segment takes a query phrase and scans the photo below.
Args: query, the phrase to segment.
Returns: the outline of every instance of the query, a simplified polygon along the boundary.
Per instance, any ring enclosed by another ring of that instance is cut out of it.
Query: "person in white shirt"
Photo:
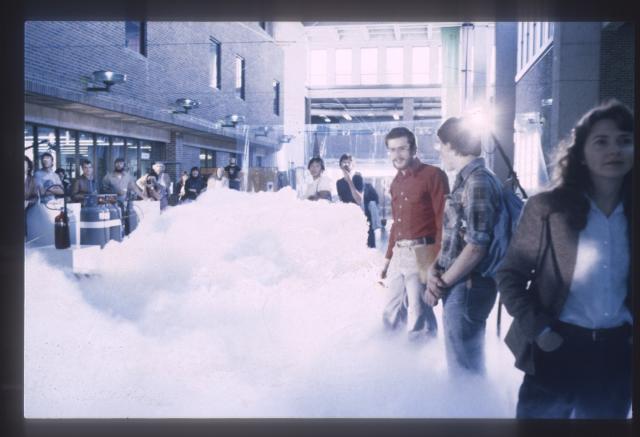
[[[619,102],[613,101],[597,107],[586,113],[573,129],[573,140],[557,164],[559,184],[553,190],[539,193],[528,200],[497,275],[498,286],[506,309],[514,317],[505,341],[517,359],[515,365],[526,373],[519,391],[516,418],[626,419],[630,411],[632,384],[632,344],[631,227],[632,195],[631,186],[634,148],[633,133],[634,118],[630,109]]]
[[[313,179],[312,182],[307,185],[304,198],[310,200],[316,200],[323,199],[331,201],[331,192],[333,185],[333,181],[327,176],[323,174],[325,169],[324,162],[321,157],[312,157],[308,164],[308,169],[311,174]]]

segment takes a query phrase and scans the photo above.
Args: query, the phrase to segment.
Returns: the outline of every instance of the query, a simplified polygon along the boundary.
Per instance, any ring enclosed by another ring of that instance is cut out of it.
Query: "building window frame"
[[[246,74],[245,76],[246,64],[246,60],[241,56],[236,54],[235,59],[235,96],[241,99],[241,100],[245,100],[245,82]]]
[[[378,74],[379,51],[379,47],[364,47],[360,49],[360,83],[363,85],[376,85],[379,83]],[[371,61],[367,65],[371,64],[375,66],[373,70],[365,70],[365,60]],[[365,53],[372,54],[371,59],[368,59],[368,56],[365,56]]]
[[[351,85],[353,82],[353,48],[337,48],[335,51],[335,81],[336,85]],[[343,57],[346,59],[338,59]]]
[[[216,89],[221,90],[221,43],[213,37],[209,37],[210,45],[210,76],[209,85],[212,89]]]
[[[280,114],[280,92],[281,86],[279,81],[274,79],[272,82],[273,94],[274,92],[273,99],[273,114],[279,116]]]
[[[147,38],[147,21],[125,21],[125,47],[145,57],[148,57]],[[132,27],[136,25],[136,29]],[[131,44],[134,42],[135,40],[135,44]]]
[[[544,56],[553,43],[553,22],[518,22],[517,67],[517,71],[514,81],[518,82],[526,73],[540,58]]]

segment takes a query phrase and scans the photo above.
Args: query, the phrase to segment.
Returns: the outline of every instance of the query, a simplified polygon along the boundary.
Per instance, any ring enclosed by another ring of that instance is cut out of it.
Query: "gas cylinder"
[[[70,240],[69,223],[67,215],[64,209],[60,209],[60,214],[55,217],[54,227],[54,231],[55,245],[56,249],[65,249],[70,247]]]

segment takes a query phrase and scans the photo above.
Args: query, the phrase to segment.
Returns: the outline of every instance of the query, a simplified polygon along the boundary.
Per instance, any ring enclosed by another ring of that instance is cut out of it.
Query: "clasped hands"
[[[428,305],[433,307],[437,305],[439,299],[442,298],[449,286],[442,278],[442,273],[435,266],[430,267],[427,273],[426,287],[424,293],[424,300]]]

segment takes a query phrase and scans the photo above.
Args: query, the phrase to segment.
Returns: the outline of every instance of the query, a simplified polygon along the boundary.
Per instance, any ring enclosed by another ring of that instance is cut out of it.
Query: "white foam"
[[[384,255],[366,247],[366,219],[355,205],[302,201],[288,188],[275,193],[245,193],[228,190],[212,190],[203,194],[197,202],[168,210],[155,220],[145,220],[124,244],[111,243],[104,248],[103,276],[80,279],[49,266],[39,254],[27,249],[25,271],[25,416],[29,418],[86,417],[513,417],[521,373],[513,368],[513,358],[495,334],[495,313],[487,324],[488,378],[451,380],[447,375],[442,334],[431,345],[417,347],[407,342],[403,334],[389,335],[382,330],[383,289],[375,282]],[[504,332],[510,322],[503,320]]]

